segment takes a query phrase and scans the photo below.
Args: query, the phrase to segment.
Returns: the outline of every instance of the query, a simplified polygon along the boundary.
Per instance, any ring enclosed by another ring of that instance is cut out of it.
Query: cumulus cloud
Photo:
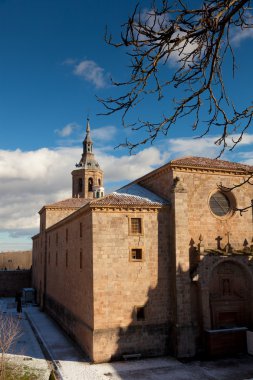
[[[107,83],[107,80],[105,72],[103,68],[98,65],[95,61],[91,60],[84,60],[82,61],[74,64],[74,68],[73,71],[74,75],[81,77],[83,79],[88,82],[92,83],[97,88],[102,88],[106,87]]]
[[[248,28],[242,29],[236,28],[231,38],[231,43],[236,46],[239,46],[241,43],[242,42],[247,39],[252,39],[253,37],[253,30],[252,28]]]
[[[98,152],[97,157],[102,166],[105,173],[105,180],[108,182],[131,181],[138,178],[152,170],[156,167],[164,164],[168,160],[169,154],[168,152],[165,153],[160,151],[157,147],[149,147],[135,155],[124,155],[120,157],[116,157],[112,155],[106,154],[101,153],[103,152]]]
[[[174,155],[181,156],[195,155],[196,156],[204,156],[208,155],[208,156],[213,158],[217,157],[219,153],[221,148],[215,145],[215,141],[217,140],[217,137],[205,137],[198,139],[186,138],[177,138],[168,140],[170,152]]]
[[[97,128],[92,130],[92,135],[95,141],[110,141],[115,137],[117,130],[118,129],[114,126],[104,126],[106,127]]]
[[[61,137],[67,137],[71,135],[75,130],[80,128],[80,126],[75,123],[69,123],[61,129],[57,129],[56,128],[55,133]]]

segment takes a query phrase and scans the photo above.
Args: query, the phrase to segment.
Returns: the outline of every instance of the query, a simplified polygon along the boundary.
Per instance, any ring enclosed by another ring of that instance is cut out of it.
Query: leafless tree
[[[118,48],[124,47],[131,58],[130,75],[127,81],[113,83],[123,91],[117,98],[99,99],[106,108],[105,114],[110,114],[121,111],[124,126],[129,126],[134,130],[145,130],[144,138],[134,142],[127,141],[123,145],[128,147],[130,152],[137,147],[148,142],[153,142],[159,135],[166,135],[171,127],[176,124],[179,119],[188,115],[194,116],[193,130],[199,131],[199,137],[206,135],[215,127],[219,132],[219,137],[215,143],[220,146],[220,156],[226,148],[232,150],[241,140],[243,135],[250,125],[253,114],[253,106],[249,104],[242,108],[236,106],[227,93],[222,70],[226,59],[230,59],[233,76],[236,68],[235,58],[232,41],[236,33],[245,31],[253,26],[253,20],[249,0],[204,0],[197,9],[195,1],[177,1],[155,0],[149,11],[144,12],[138,4],[133,13],[124,26],[119,43],[114,42],[111,36],[107,32],[106,39],[109,44]],[[127,121],[127,116],[134,107],[148,95],[156,95],[159,101],[165,96],[173,101],[172,111],[168,104],[167,112],[157,121],[139,120],[129,125]],[[168,69],[166,79],[161,75],[161,71],[172,59],[175,64]],[[178,90],[180,90],[178,98],[171,99]]]
[[[20,335],[21,334],[21,330],[20,323],[18,319],[9,314],[6,314],[0,313],[0,379],[5,379],[6,371],[6,355],[11,349],[13,345]]]

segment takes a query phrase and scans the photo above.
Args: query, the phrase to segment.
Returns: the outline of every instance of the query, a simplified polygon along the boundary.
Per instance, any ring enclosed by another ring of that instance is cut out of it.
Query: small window
[[[56,233],[56,245],[58,245],[58,233]]]
[[[58,251],[56,251],[56,262],[55,260],[56,263],[56,267],[58,264]]]
[[[142,234],[142,218],[131,218],[130,221],[130,230],[132,234]]]
[[[68,243],[68,229],[66,229],[66,243]]]
[[[134,261],[142,261],[143,259],[143,252],[141,248],[132,248],[131,251],[131,260]]]
[[[50,251],[48,251],[48,264],[50,264]]]
[[[101,181],[102,180],[98,179],[98,185],[101,186]]]
[[[80,252],[80,269],[84,268],[83,267],[83,252],[81,247]]]
[[[145,307],[143,306],[139,306],[141,307],[136,307],[136,320],[139,321],[144,321],[145,319]]]
[[[80,238],[82,238],[83,234],[83,226],[81,222],[79,228],[80,234]]]

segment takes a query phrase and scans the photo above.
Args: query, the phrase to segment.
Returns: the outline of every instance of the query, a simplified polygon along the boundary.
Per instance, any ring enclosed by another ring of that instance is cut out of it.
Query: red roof
[[[79,208],[87,204],[91,201],[91,199],[81,198],[69,198],[55,203],[46,205],[46,207],[59,208]]]
[[[253,166],[248,165],[239,163],[233,162],[217,159],[212,159],[203,157],[199,157],[189,156],[173,160],[170,162],[171,166],[175,166],[196,167],[202,168],[219,169],[231,170],[240,171],[253,172]]]

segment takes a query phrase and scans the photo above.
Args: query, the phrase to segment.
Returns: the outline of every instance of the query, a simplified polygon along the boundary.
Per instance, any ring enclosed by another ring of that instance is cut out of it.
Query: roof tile
[[[240,163],[233,162],[217,159],[212,159],[204,157],[199,157],[187,156],[189,157],[185,157],[173,160],[169,163],[173,166],[179,166],[194,167],[219,169],[232,170],[240,171],[253,172],[253,166],[248,165]]]
[[[82,198],[69,198],[55,203],[46,205],[46,207],[59,208],[79,208],[87,204],[91,201],[90,199]]]

